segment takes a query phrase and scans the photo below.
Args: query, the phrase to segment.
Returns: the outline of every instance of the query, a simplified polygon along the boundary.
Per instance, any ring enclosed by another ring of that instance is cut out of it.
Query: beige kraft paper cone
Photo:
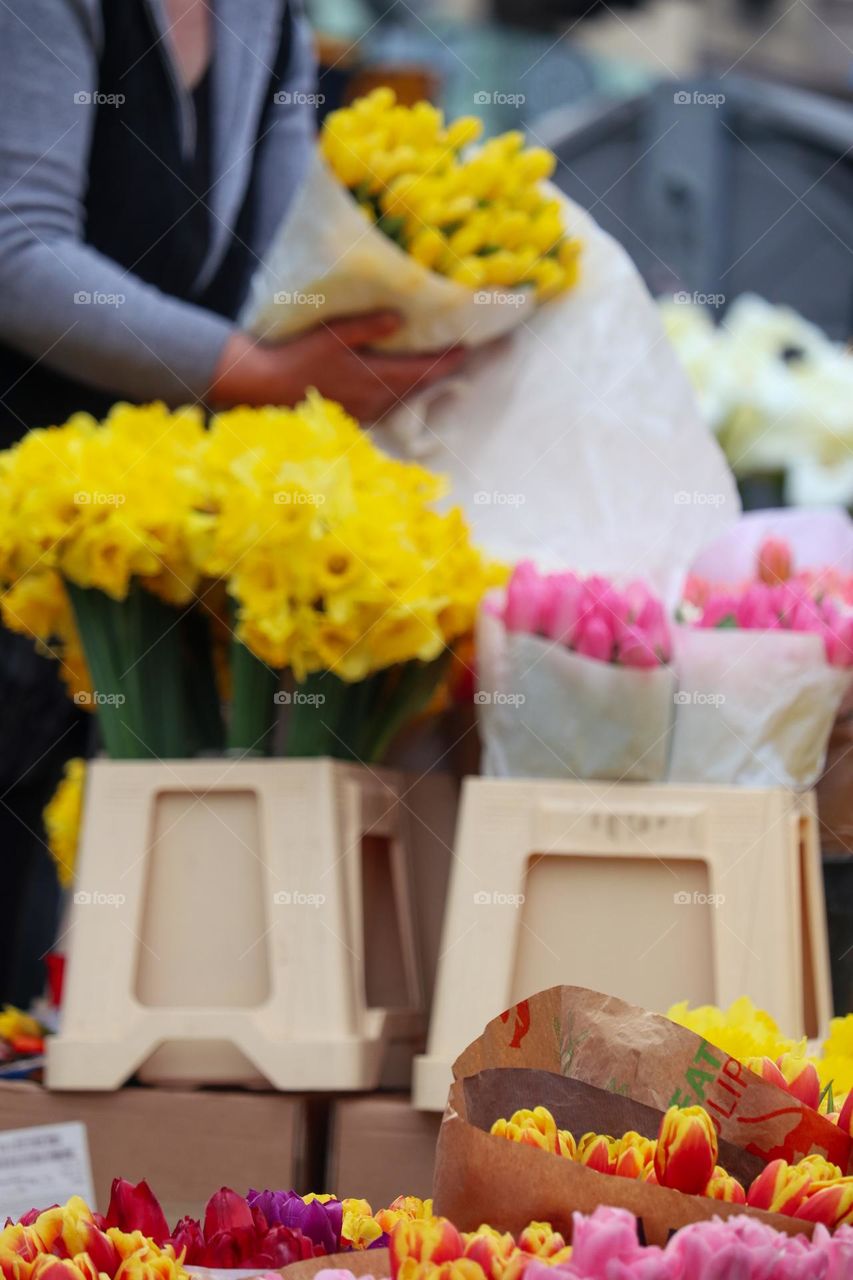
[[[853,1172],[851,1141],[835,1124],[760,1077],[692,1032],[657,1014],[651,1013],[613,997],[579,987],[557,986],[538,993],[495,1018],[453,1064],[456,1081],[494,1067],[536,1068],[620,1094],[663,1112],[671,1105],[702,1105],[711,1114],[721,1139],[767,1163],[779,1157],[794,1162],[811,1152],[821,1154],[847,1172]],[[535,1107],[538,1099],[519,1098],[515,1107]]]

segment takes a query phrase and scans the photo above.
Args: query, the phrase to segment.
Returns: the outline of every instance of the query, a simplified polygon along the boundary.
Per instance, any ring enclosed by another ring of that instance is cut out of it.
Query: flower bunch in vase
[[[207,428],[199,411],[117,405],[103,423],[79,414],[62,427],[34,431],[0,457],[2,620],[56,658],[76,701],[97,713],[106,750],[112,758],[179,757],[221,753],[270,754],[279,712],[290,712],[282,752],[377,761],[401,726],[428,704],[443,677],[453,646],[472,630],[480,599],[498,575],[473,546],[461,512],[435,508],[445,488],[436,475],[384,456],[339,406],[313,395],[295,409],[240,409],[217,415]]]

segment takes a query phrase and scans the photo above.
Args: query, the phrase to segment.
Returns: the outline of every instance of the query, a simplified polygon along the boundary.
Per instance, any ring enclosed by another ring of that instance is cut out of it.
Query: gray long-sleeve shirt
[[[5,109],[0,114],[0,341],[53,370],[120,397],[183,403],[203,396],[233,326],[230,321],[148,285],[85,243],[84,209],[89,151],[97,109],[97,77],[101,40],[101,0],[0,0],[0,75]],[[250,177],[255,176],[257,217],[250,233],[250,249],[260,259],[300,180],[313,142],[313,59],[305,20],[297,15],[287,79],[278,87],[273,122],[262,137],[257,136],[286,0],[213,0],[214,57],[212,186],[207,198],[212,230],[202,277],[209,280],[227,249]],[[147,0],[160,35],[160,51],[176,81],[184,140],[192,146],[193,110],[190,95],[180,83],[168,51],[167,19],[160,0]],[[121,307],[79,305],[80,294],[122,297]]]

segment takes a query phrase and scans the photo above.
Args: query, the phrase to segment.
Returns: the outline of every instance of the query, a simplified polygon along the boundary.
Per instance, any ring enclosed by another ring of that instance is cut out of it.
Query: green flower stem
[[[279,673],[254,655],[236,636],[231,645],[232,698],[227,737],[227,749],[229,754],[244,756],[265,756],[271,754],[277,707],[275,698],[279,685]]]
[[[431,663],[414,661],[385,669],[360,682],[345,682],[329,671],[314,674],[298,685],[291,711],[286,755],[293,757],[323,756],[373,763],[381,762],[399,731],[428,704],[445,672],[451,654],[447,651]]]
[[[190,754],[195,744],[182,651],[180,613],[144,589],[139,583],[133,583],[126,599],[118,602],[97,590],[83,589],[68,583],[68,590],[95,691],[97,715],[107,753],[114,759],[155,758],[181,758]]]
[[[360,700],[369,692],[360,684],[348,684],[329,672],[325,671],[312,674],[296,686],[295,697],[290,709],[286,755],[290,757],[308,757],[329,756],[341,759],[354,759],[346,731],[345,721],[355,699]]]
[[[409,661],[399,668],[399,677],[391,686],[387,697],[366,726],[362,744],[362,760],[373,763],[382,763],[396,737],[406,725],[426,708],[447,671],[452,651],[447,649],[436,659],[427,663],[416,660]]]
[[[187,695],[191,710],[193,726],[197,736],[196,753],[220,755],[225,747],[225,731],[213,657],[213,642],[210,616],[200,607],[188,609],[182,620],[184,660],[187,682]]]

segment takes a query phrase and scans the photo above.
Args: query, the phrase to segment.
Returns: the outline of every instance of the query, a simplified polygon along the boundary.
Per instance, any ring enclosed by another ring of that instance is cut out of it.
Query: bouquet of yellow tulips
[[[57,661],[75,700],[98,714],[107,753],[116,758],[179,757],[222,752],[269,754],[280,707],[290,712],[284,753],[378,760],[402,725],[430,701],[455,643],[471,632],[479,602],[497,574],[474,547],[459,510],[436,511],[444,484],[427,470],[388,459],[338,406],[314,394],[295,409],[239,409],[214,417],[208,429],[199,411],[117,405],[103,424],[82,413],[60,427],[34,431],[0,457],[0,607],[5,625],[30,636]]]
[[[391,307],[404,315],[404,324],[385,345],[399,350],[430,350],[459,343],[472,347],[511,330],[538,304],[570,288],[578,279],[581,245],[566,227],[566,205],[546,183],[556,161],[546,149],[525,146],[523,134],[514,131],[477,145],[482,124],[472,116],[446,124],[440,111],[424,100],[410,107],[397,103],[392,89],[383,86],[327,117],[311,167],[266,262],[255,278],[243,322],[263,336],[284,337],[316,324],[320,319]]]

